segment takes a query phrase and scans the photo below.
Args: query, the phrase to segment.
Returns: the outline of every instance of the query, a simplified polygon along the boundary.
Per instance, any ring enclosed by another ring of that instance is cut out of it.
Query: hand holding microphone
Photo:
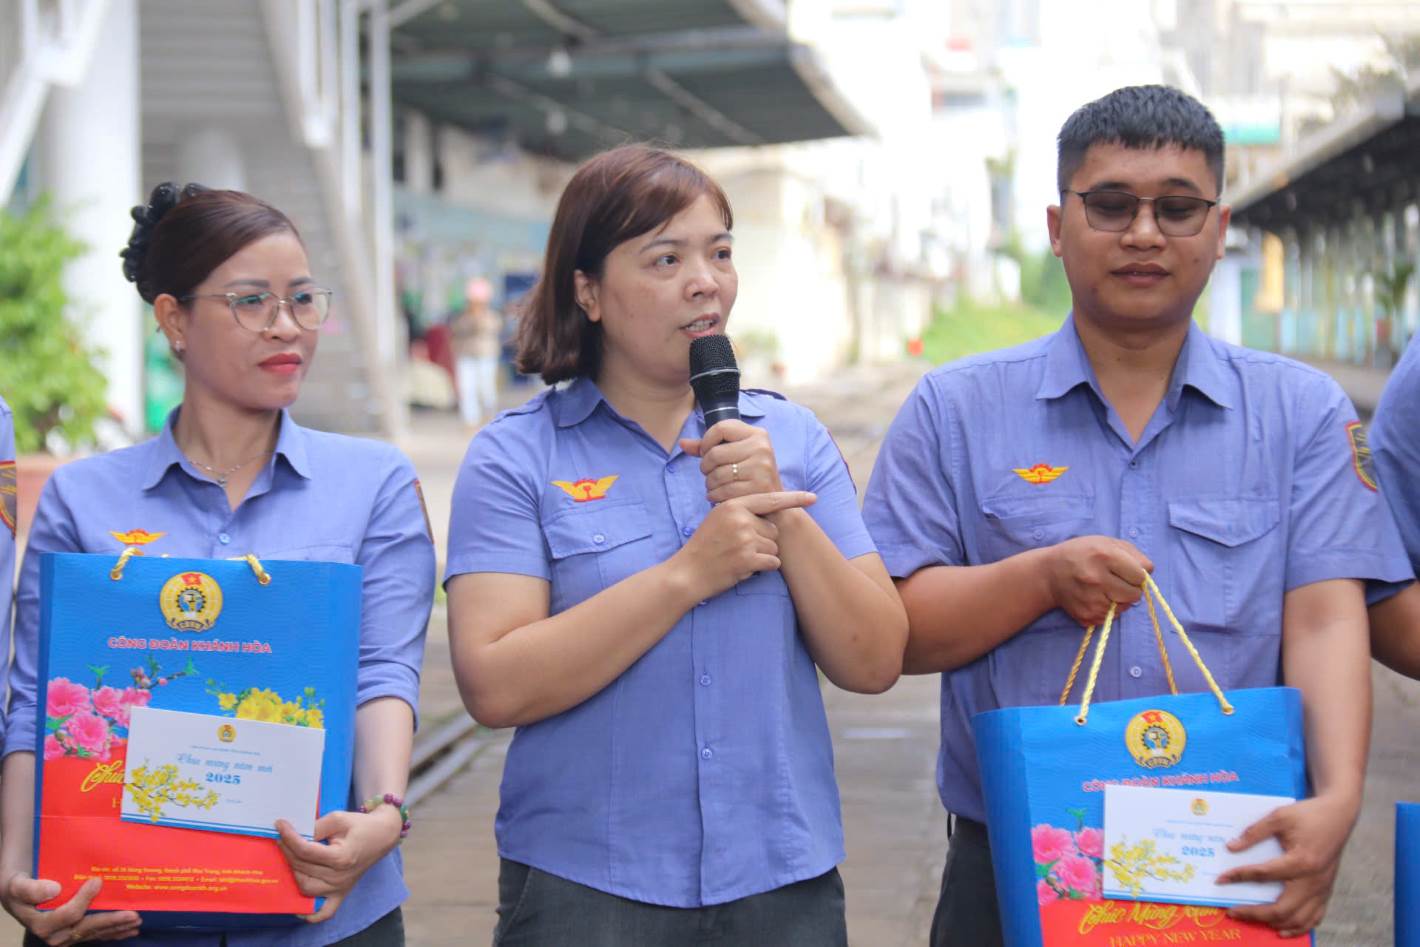
[[[735,498],[781,491],[782,486],[772,445],[767,431],[739,420],[738,400],[740,375],[730,341],[721,334],[693,339],[690,349],[691,384],[706,421],[707,431],[701,439],[682,439],[679,444],[685,453],[702,458],[700,468],[706,479],[707,499],[716,504]]]

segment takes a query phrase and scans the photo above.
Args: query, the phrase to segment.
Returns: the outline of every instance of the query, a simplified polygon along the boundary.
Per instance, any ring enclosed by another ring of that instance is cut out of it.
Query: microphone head
[[[707,413],[707,420],[711,410],[717,408],[727,413],[733,408],[736,417],[740,384],[740,376],[735,356],[729,339],[723,335],[716,334],[692,339],[689,352],[690,382],[698,402]]]

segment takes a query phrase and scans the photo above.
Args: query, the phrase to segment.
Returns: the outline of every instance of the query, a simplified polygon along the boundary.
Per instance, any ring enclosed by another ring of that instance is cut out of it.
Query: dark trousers
[[[505,859],[500,863],[498,921],[492,943],[498,947],[676,947],[709,943],[719,947],[786,945],[797,947],[847,947],[844,890],[838,871],[720,905],[700,908],[663,907],[618,897]]]
[[[939,899],[934,915],[930,937],[930,947],[1002,947],[1003,941],[989,842],[985,825],[974,820],[953,816],[949,822],[949,840]]]
[[[405,941],[401,909],[396,908],[360,932],[335,942],[331,947],[404,947]],[[135,942],[133,939],[120,942],[106,941],[84,941],[77,947],[119,947],[123,944]],[[44,941],[27,931],[23,940],[24,947],[46,947]],[[147,935],[140,933],[137,942],[163,943],[163,935]],[[194,936],[175,931],[165,936],[175,944],[181,943],[184,937]],[[222,935],[220,943],[225,947],[227,942],[226,936]]]

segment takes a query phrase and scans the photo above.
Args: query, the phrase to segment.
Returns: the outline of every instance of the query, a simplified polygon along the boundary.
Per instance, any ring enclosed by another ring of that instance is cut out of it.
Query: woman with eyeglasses
[[[26,945],[115,941],[219,947],[250,945],[403,945],[400,905],[406,896],[397,844],[408,827],[403,807],[426,625],[433,599],[434,555],[415,472],[399,450],[377,442],[310,430],[297,425],[285,410],[297,399],[332,297],[312,276],[305,248],[292,222],[277,209],[245,193],[162,184],[141,207],[122,263],[186,371],[184,397],[158,437],[136,446],[72,463],[57,470],[41,495],[20,577],[0,814],[0,903],[27,928]],[[31,878],[39,606],[39,556],[44,552],[121,553],[126,535],[139,529],[151,537],[146,554],[217,558],[253,553],[262,558],[337,561],[364,567],[351,811],[335,811],[316,822],[314,843],[279,822],[280,845],[304,894],[326,898],[306,925],[220,932],[146,930],[135,911],[86,912],[102,882],[91,878],[69,902],[49,912],[36,909],[61,889],[57,881]]]

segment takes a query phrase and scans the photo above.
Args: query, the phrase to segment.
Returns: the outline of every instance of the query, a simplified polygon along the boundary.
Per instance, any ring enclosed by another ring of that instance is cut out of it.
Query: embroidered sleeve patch
[[[15,460],[0,461],[0,522],[10,530],[12,537],[16,534],[17,518],[17,470]]]
[[[1346,424],[1346,431],[1352,454],[1353,469],[1364,486],[1373,491],[1378,491],[1378,484],[1365,425],[1358,420]]]

